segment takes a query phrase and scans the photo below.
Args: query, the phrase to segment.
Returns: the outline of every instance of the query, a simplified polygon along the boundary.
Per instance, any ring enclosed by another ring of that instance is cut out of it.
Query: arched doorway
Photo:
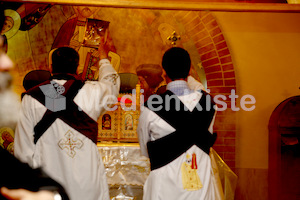
[[[299,142],[300,138],[300,96],[295,96],[287,99],[280,103],[273,112],[270,118],[269,125],[269,199],[275,200],[284,199],[295,200],[300,198],[300,146]]]

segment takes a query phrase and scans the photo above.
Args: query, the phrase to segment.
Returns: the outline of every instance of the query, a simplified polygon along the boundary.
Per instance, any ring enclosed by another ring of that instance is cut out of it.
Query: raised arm
[[[74,100],[79,106],[83,110],[90,115],[93,119],[97,120],[99,116],[105,113],[113,104],[117,102],[117,98],[119,94],[120,86],[120,78],[117,72],[113,67],[108,57],[109,46],[108,45],[108,41],[104,42],[104,40],[102,40],[99,45],[98,52],[100,60],[99,63],[99,68],[98,81],[86,81],[86,82],[82,89],[79,93],[81,95],[77,95]]]

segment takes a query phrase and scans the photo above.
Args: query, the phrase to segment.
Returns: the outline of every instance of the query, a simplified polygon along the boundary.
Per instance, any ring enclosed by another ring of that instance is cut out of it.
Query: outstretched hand
[[[109,30],[107,29],[104,37],[101,37],[99,46],[98,50],[100,55],[100,59],[107,58],[108,58],[108,54],[111,50],[111,52],[116,52],[115,46],[114,46],[112,38],[111,38]]]
[[[48,191],[43,191],[33,192],[23,189],[8,189],[4,187],[2,187],[1,190],[1,194],[6,198],[10,200],[54,200],[54,195],[52,192]]]
[[[100,37],[100,43],[98,49],[100,59],[108,58],[108,54],[109,50],[107,38],[108,38],[109,32],[110,31],[106,30],[107,32],[106,34],[108,35],[105,37]]]

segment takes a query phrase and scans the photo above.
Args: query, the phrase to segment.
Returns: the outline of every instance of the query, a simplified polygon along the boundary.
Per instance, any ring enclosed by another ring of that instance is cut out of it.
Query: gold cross
[[[174,31],[172,34],[172,36],[170,36],[166,39],[170,40],[172,45],[175,46],[176,46],[176,42],[181,39],[181,36],[179,35]]]
[[[61,149],[67,149],[67,153],[70,157],[74,158],[74,157],[76,154],[75,148],[79,149],[83,146],[83,142],[79,139],[76,138],[77,140],[74,139],[74,133],[73,133],[69,130],[65,135],[65,139],[61,139],[58,144]]]

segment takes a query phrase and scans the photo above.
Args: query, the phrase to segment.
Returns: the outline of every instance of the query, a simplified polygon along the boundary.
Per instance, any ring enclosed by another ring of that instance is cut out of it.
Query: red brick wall
[[[183,24],[184,24],[186,33],[194,42],[200,56],[203,67],[205,71],[208,87],[212,95],[222,94],[227,96],[227,109],[224,111],[218,111],[214,127],[214,131],[217,132],[218,136],[217,140],[213,147],[227,164],[227,165],[233,169],[235,168],[235,163],[236,123],[236,113],[230,109],[230,100],[228,96],[232,89],[236,90],[236,83],[234,67],[232,62],[231,55],[221,29],[212,13],[203,11],[197,12],[181,11],[176,14],[175,18]]]

